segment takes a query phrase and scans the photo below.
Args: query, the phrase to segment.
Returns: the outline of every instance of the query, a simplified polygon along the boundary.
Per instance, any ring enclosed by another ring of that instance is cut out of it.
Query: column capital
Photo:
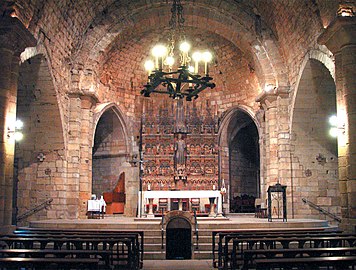
[[[260,103],[262,105],[266,105],[268,109],[269,108],[270,108],[272,104],[276,101],[278,97],[283,98],[288,98],[289,96],[289,87],[277,87],[272,90],[267,92],[265,91],[264,91],[259,95],[256,97],[255,101]]]
[[[24,25],[15,17],[7,16],[0,18],[0,48],[5,48],[14,52],[18,56],[24,51],[26,47],[32,47],[36,46],[37,42],[36,40]]]
[[[83,109],[84,108],[90,108],[96,105],[99,101],[98,96],[93,92],[75,91],[73,91],[68,93],[68,97],[71,98],[79,98],[81,101]]]
[[[319,44],[324,45],[334,54],[340,51],[344,46],[351,45],[356,45],[356,20],[355,16],[345,17],[339,16],[334,20],[330,24],[319,37],[317,41]]]

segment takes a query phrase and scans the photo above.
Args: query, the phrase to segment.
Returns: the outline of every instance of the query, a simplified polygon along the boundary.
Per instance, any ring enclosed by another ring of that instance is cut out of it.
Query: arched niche
[[[114,104],[100,108],[96,115],[96,124],[92,155],[92,193],[98,196],[104,195],[108,205],[107,209],[109,214],[123,213],[124,209],[125,198],[125,179],[124,166],[127,166],[127,159],[130,155],[126,128],[124,120],[120,111]]]
[[[228,204],[228,209],[225,208],[225,211],[240,213],[254,212],[254,206],[255,198],[260,197],[260,154],[259,135],[257,123],[251,113],[247,108],[240,107],[232,109],[226,113],[221,123],[219,133],[220,159],[220,175],[221,183],[227,185],[227,195],[225,200]]]
[[[65,186],[66,182],[63,176],[66,172],[66,162],[64,130],[62,120],[62,111],[59,105],[59,99],[53,81],[48,63],[46,59],[42,54],[38,54],[29,58],[20,64],[19,71],[16,115],[17,119],[22,120],[24,124],[22,132],[24,135],[23,139],[16,144],[15,155],[15,178],[14,194],[17,198],[18,216],[49,199],[53,199],[51,210],[50,218],[61,218],[66,217],[67,213],[63,209],[63,202],[66,198]],[[27,218],[23,222],[34,220],[49,218],[48,211],[43,210]]]
[[[338,163],[337,140],[329,135],[330,124],[329,123],[329,117],[336,113],[336,87],[332,75],[327,67],[322,63],[315,59],[308,59],[305,64],[299,80],[294,99],[294,103],[292,109],[291,131],[292,135],[291,147],[292,173],[292,180],[295,184],[293,188],[293,196],[295,213],[295,217],[303,217],[326,218],[323,216],[319,216],[318,212],[303,204],[301,198],[305,198],[310,201],[335,214],[340,214],[340,208],[338,178]]]

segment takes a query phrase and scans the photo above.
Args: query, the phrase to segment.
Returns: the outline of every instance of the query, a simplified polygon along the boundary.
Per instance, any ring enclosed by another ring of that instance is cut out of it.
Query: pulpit
[[[268,193],[268,221],[272,222],[272,196],[275,195],[273,199],[277,200],[276,201],[277,205],[276,209],[278,218],[279,218],[279,214],[281,201],[280,198],[280,194],[282,194],[282,215],[283,221],[287,221],[287,215],[286,190],[286,186],[282,185],[279,183],[275,184],[277,185],[269,186],[269,187],[267,191]]]

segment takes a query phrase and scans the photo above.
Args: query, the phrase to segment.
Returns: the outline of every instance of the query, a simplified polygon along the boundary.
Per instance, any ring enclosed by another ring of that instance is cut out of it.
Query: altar
[[[217,214],[222,214],[222,199],[221,194],[219,190],[173,190],[169,191],[165,190],[157,190],[153,191],[143,191],[143,202],[149,205],[148,216],[153,216],[153,204],[158,202],[159,198],[174,199],[178,199],[179,205],[179,209],[177,210],[182,210],[182,199],[206,199],[210,204],[210,215],[214,215],[214,205],[217,204]]]
[[[106,211],[106,205],[105,201],[101,198],[100,200],[88,200],[87,203],[87,209],[88,217],[90,218],[94,218],[96,213],[97,214],[98,214],[100,219],[100,217],[101,215],[103,219],[104,218],[104,214]]]

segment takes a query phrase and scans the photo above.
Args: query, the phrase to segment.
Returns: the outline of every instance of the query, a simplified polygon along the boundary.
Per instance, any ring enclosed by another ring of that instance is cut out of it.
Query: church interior
[[[125,230],[141,229],[149,236],[151,225],[156,223],[158,239],[162,228],[162,248],[167,253],[158,255],[159,249],[146,257],[153,259],[216,259],[209,240],[205,251],[197,255],[190,238],[198,240],[198,228],[211,237],[211,231],[219,229],[290,229],[323,226],[352,234],[356,233],[356,31],[354,0],[100,0],[95,1],[71,0],[2,0],[0,6],[0,146],[0,233],[11,233],[17,228],[59,228],[86,229]],[[176,254],[175,246],[181,240],[182,253]],[[204,250],[204,233],[200,232],[200,248]],[[234,262],[227,259],[227,267],[235,270]],[[129,269],[143,268],[141,262]]]

